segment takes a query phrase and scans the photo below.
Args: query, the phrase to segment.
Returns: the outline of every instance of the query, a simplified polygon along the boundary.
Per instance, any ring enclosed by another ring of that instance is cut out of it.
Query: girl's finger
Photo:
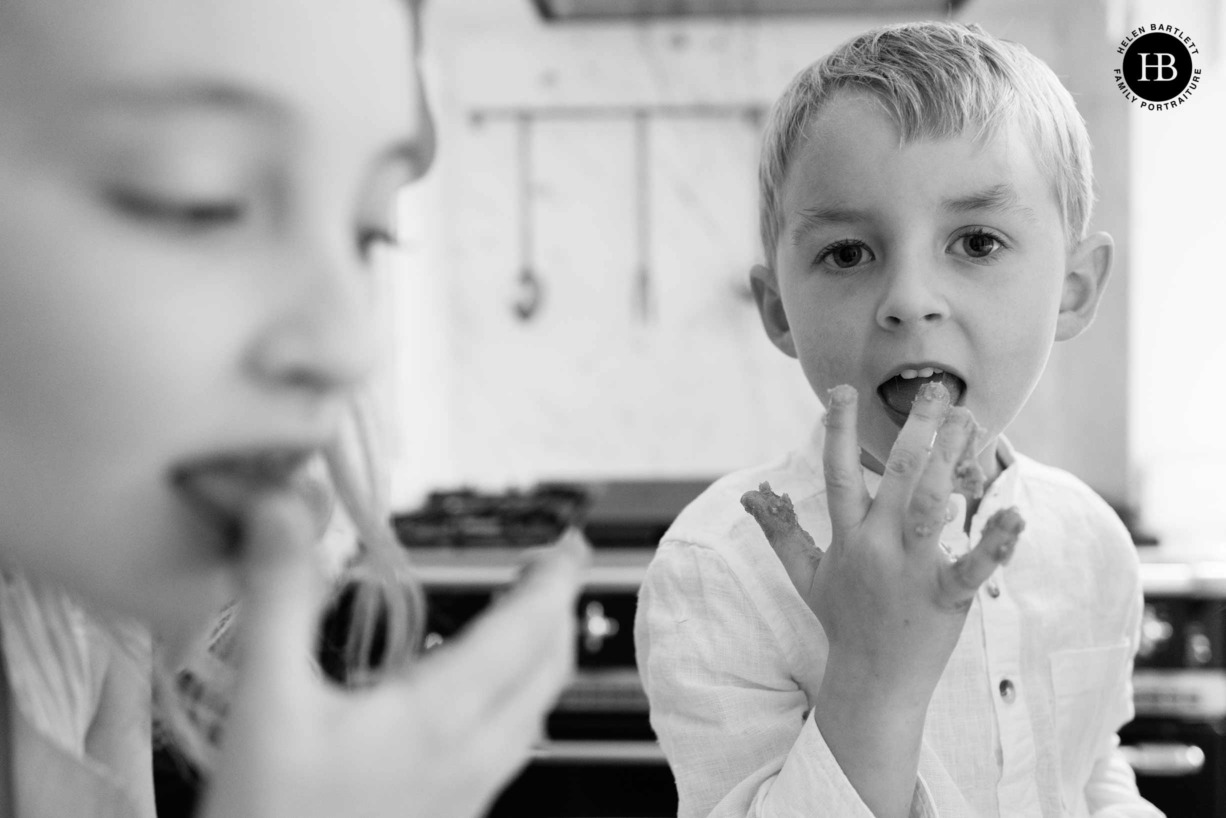
[[[250,501],[243,510],[242,556],[243,612],[240,624],[240,646],[244,685],[274,686],[293,679],[311,678],[313,650],[319,616],[326,596],[326,584],[315,558],[312,545],[316,527],[310,511],[300,498],[288,492],[265,494]],[[276,695],[279,691],[270,688],[269,695]]]
[[[865,485],[860,462],[860,452],[857,434],[857,391],[851,385],[839,385],[830,390],[825,421],[826,429],[823,456],[824,471],[829,512],[837,543],[843,540],[842,534],[859,525],[868,513],[871,501]]]
[[[935,546],[945,525],[949,502],[954,486],[955,468],[973,430],[973,420],[970,411],[961,407],[954,407],[949,410],[939,428],[932,452],[911,497],[903,529],[904,546]]]
[[[996,512],[986,523],[979,543],[971,551],[942,568],[942,587],[952,604],[967,604],[974,596],[980,585],[990,577],[997,567],[1007,563],[1012,556],[1025,523],[1017,509],[1010,507]]]
[[[947,389],[940,382],[930,382],[921,385],[907,420],[897,438],[885,465],[883,477],[873,504],[874,509],[892,519],[902,519],[910,502],[915,488],[926,467],[934,437],[947,412],[950,396]]]
[[[504,697],[494,701],[484,714],[483,727],[488,729],[489,746],[501,745],[506,752],[526,755],[528,749],[542,737],[545,718],[556,702],[560,693],[573,677],[577,625],[573,618],[566,618],[558,631],[553,649],[547,653],[531,668],[506,688]]]

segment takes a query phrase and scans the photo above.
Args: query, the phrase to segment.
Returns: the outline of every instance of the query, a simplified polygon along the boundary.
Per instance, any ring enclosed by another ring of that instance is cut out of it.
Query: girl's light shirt
[[[102,623],[62,590],[15,573],[0,573],[0,635],[8,684],[16,818],[59,818],[66,816],[152,818],[154,814],[150,728],[152,662],[149,635],[136,624]]]
[[[997,509],[1016,505],[1027,524],[1010,563],[982,586],[929,707],[911,815],[947,818],[1094,816],[1098,818],[1160,818],[1161,814],[1137,794],[1134,776],[1118,750],[1117,729],[1133,718],[1131,670],[1138,642],[1142,603],[1137,555],[1128,533],[1110,507],[1076,477],[1019,455],[1002,439],[999,452],[1006,467],[983,498],[968,538],[958,518],[945,527],[941,541],[956,555],[978,542],[983,524]],[[641,590],[635,631],[638,666],[651,703],[651,722],[677,779],[681,817],[872,816],[842,772],[809,714],[823,678],[828,646],[823,630],[738,498],[763,481],[792,498],[801,524],[823,548],[831,539],[822,466],[823,429],[819,427],[805,446],[776,462],[723,477],[685,509],[663,538]],[[875,494],[881,477],[865,469],[869,494]]]

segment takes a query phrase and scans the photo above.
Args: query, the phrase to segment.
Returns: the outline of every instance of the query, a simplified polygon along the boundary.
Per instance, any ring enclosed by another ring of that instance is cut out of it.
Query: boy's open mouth
[[[935,364],[904,368],[878,386],[877,394],[882,403],[888,417],[900,428],[904,425],[921,386],[926,383],[942,383],[950,394],[951,405],[960,405],[965,396],[967,387],[965,381],[959,376]]]

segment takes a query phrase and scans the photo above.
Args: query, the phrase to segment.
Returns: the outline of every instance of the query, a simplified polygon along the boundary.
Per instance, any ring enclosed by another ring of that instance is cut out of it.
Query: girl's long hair
[[[340,500],[357,529],[360,553],[346,572],[332,611],[339,616],[332,624],[332,631],[339,627],[339,636],[322,650],[339,649],[338,681],[350,686],[360,686],[375,681],[381,673],[401,668],[421,649],[426,622],[425,595],[413,574],[407,552],[398,542],[390,524],[390,476],[386,469],[387,459],[379,456],[378,414],[371,393],[361,393],[339,438],[325,453],[331,479]]]

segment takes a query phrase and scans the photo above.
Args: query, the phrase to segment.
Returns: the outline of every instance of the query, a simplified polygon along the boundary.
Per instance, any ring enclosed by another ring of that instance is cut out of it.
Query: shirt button
[[[989,580],[986,586],[986,589],[989,596],[994,599],[999,597],[1001,592],[998,583],[994,580]]]
[[[1003,679],[999,685],[999,692],[1002,699],[1007,703],[1012,703],[1016,698],[1016,693],[1015,686],[1012,681],[1008,679]]]

